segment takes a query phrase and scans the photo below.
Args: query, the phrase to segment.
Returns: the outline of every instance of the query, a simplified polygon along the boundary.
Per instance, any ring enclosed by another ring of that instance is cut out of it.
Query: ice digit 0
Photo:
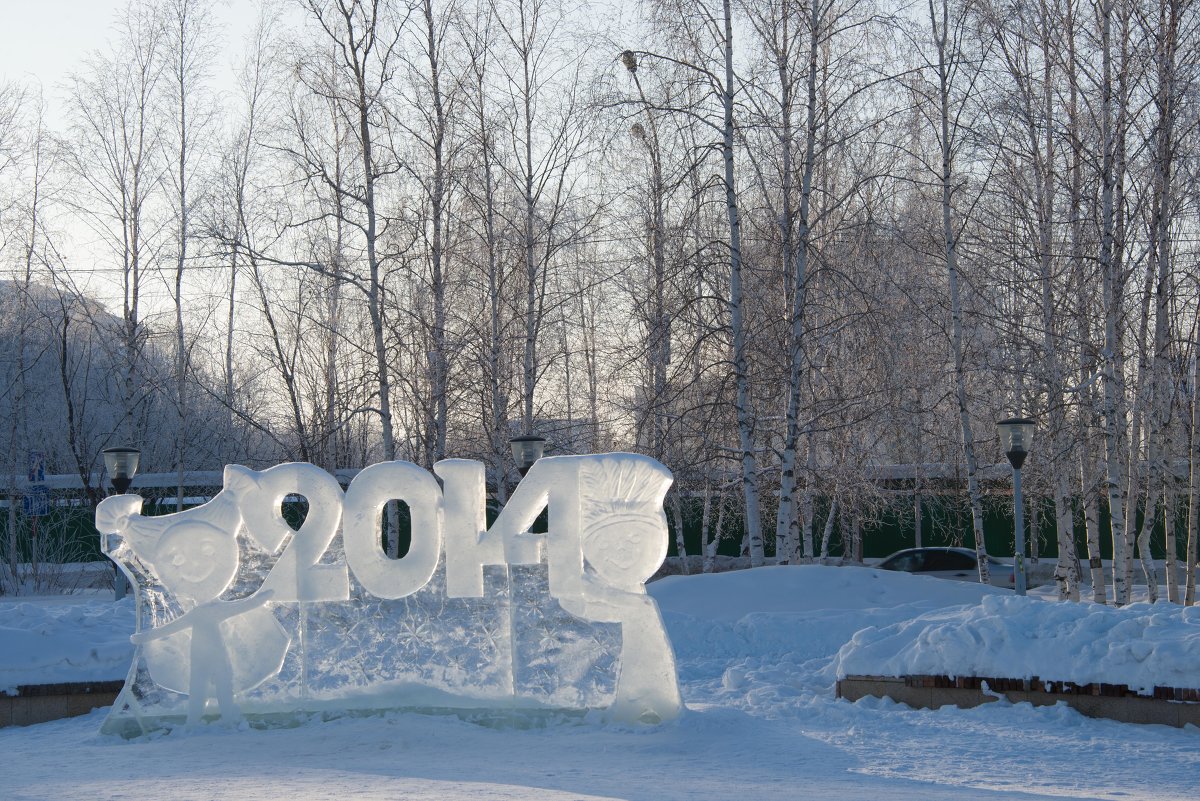
[[[394,461],[368,466],[356,476],[346,492],[343,516],[343,536],[347,561],[351,570],[368,592],[380,598],[395,599],[412,594],[425,585],[433,575],[441,553],[444,509],[442,492],[433,476],[413,463]],[[381,542],[381,523],[385,507],[390,500],[402,500],[409,506],[411,521],[411,546],[402,559],[391,559],[384,553]]]

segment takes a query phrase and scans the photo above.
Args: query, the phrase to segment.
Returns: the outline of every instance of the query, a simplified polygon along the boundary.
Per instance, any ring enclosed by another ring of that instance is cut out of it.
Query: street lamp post
[[[1015,550],[1014,579],[1016,594],[1025,596],[1027,587],[1026,569],[1024,560],[1025,540],[1021,486],[1021,469],[1031,446],[1037,422],[1030,418],[1008,418],[997,423],[1006,455],[1013,469]]]
[[[111,447],[102,451],[106,470],[108,474],[113,491],[117,494],[125,494],[128,490],[137,471],[141,452],[137,448],[125,447]],[[127,583],[124,576],[114,560],[113,566],[114,572],[114,600],[119,600],[125,596],[127,589]]]
[[[535,461],[542,457],[546,444],[546,438],[534,435],[527,435],[510,438],[510,445],[515,463],[521,476],[525,476]]]

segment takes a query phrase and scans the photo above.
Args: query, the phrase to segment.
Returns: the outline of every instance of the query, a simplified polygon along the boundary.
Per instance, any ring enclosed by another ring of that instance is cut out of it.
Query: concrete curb
[[[1062,702],[1088,717],[1103,718],[1132,723],[1157,724],[1181,727],[1189,724],[1200,727],[1200,689],[1155,687],[1151,695],[1142,695],[1124,685],[1043,681],[1036,677],[1029,679],[933,676],[913,676],[893,677],[857,675],[844,677],[836,685],[837,697],[853,701],[870,696],[888,698],[915,708],[935,709],[949,705],[961,708],[971,708],[997,700],[1001,695],[1013,703],[1028,702],[1035,706],[1047,706]]]
[[[124,684],[123,680],[115,681],[65,683],[41,685],[21,685],[5,693],[0,693],[0,727],[29,725],[86,714],[96,708],[112,705]]]

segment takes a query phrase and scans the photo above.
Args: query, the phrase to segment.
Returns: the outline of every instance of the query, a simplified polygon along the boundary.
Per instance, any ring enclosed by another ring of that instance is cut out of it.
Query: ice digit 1
[[[351,570],[368,592],[379,598],[392,599],[405,597],[422,588],[432,577],[441,554],[444,510],[442,492],[433,476],[413,463],[394,461],[373,465],[362,470],[354,479],[345,494],[343,518],[343,536],[346,558]],[[384,508],[390,500],[402,500],[409,506],[411,523],[411,543],[407,553],[402,559],[391,559],[382,551],[381,524]]]
[[[486,476],[484,464],[475,460],[450,459],[435,463],[434,471],[444,484],[445,523],[446,590],[449,597],[465,597],[482,598],[484,594],[483,566],[504,564],[503,542],[497,537],[488,537],[486,522]]]

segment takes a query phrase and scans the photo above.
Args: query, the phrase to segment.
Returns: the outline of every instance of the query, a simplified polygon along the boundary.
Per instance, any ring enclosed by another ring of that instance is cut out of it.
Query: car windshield
[[[924,559],[921,552],[911,552],[898,554],[880,564],[881,569],[911,572],[921,571]]]
[[[976,561],[973,556],[956,551],[946,550],[942,551],[927,551],[924,570],[939,570],[952,571],[971,570],[975,568]]]

